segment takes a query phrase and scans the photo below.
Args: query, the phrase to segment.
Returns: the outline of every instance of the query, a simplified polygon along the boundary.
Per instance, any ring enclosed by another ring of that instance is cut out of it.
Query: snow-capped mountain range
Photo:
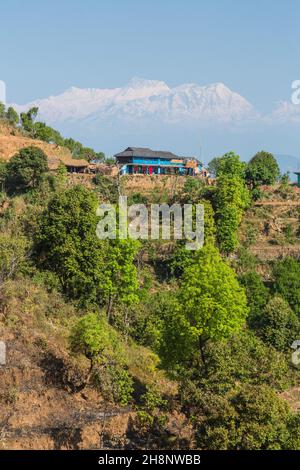
[[[162,81],[132,78],[126,86],[115,88],[84,88],[72,87],[60,94],[21,105],[12,104],[19,112],[28,110],[31,106],[38,106],[39,110],[38,118],[57,129],[66,137],[72,137],[87,145],[111,155],[130,145],[158,149],[166,149],[182,155],[191,154],[207,160],[226,151],[235,150],[245,159],[250,158],[258,149],[268,149],[278,154],[298,155],[300,147],[300,106],[287,101],[278,102],[269,113],[262,114],[246,99],[222,83],[215,83],[204,86],[194,83],[171,87]]]
[[[89,123],[101,121],[120,120],[127,122],[146,120],[154,118],[166,123],[179,122],[183,120],[203,122],[207,121],[228,122],[252,119],[258,116],[252,105],[239,94],[232,91],[222,83],[218,83],[202,86],[195,84],[185,84],[172,88],[162,81],[133,78],[126,86],[112,89],[90,88],[80,88],[72,87],[61,94],[43,99],[39,99],[23,105],[12,105],[20,112],[34,106],[39,106],[39,118],[51,124],[64,123],[70,121],[88,121]]]

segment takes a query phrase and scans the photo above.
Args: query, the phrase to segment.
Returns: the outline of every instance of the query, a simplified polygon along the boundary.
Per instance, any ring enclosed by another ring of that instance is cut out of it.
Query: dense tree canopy
[[[100,240],[96,234],[96,229],[99,218],[96,214],[98,202],[95,194],[82,186],[75,186],[70,189],[56,195],[51,199],[40,221],[35,241],[35,248],[38,259],[42,266],[55,272],[59,278],[64,291],[69,297],[85,302],[92,302],[102,305],[106,305],[109,314],[113,303],[118,302],[128,304],[138,301],[137,290],[138,292],[137,273],[133,262],[139,242],[129,240]]]
[[[227,397],[206,396],[206,405],[198,404],[206,407],[206,417],[199,421],[197,432],[197,441],[199,446],[206,449],[241,450],[275,450],[286,449],[292,433],[296,430],[296,424],[292,420],[292,413],[285,401],[277,395],[275,391],[265,385],[254,386],[247,385],[241,387]],[[208,412],[209,407],[214,407],[214,411]],[[292,445],[299,445],[299,438]]]
[[[15,125],[19,123],[19,116],[18,114],[13,107],[8,107],[6,114],[6,117],[10,124]]]
[[[259,331],[264,340],[279,350],[282,351],[286,350],[291,347],[294,340],[298,339],[300,331],[299,325],[300,327],[299,321],[296,315],[289,306],[287,302],[278,296],[277,296],[270,299],[263,312]]]
[[[243,179],[245,176],[246,166],[247,166],[245,162],[240,161],[240,156],[232,152],[228,152],[221,157],[217,157],[211,160],[208,166],[208,170],[214,175],[218,177],[222,175],[227,175],[231,177],[235,176]]]
[[[254,187],[265,184],[266,185],[274,184],[278,179],[280,175],[280,172],[278,164],[275,158],[270,152],[260,151],[249,161],[246,172],[246,178],[249,183]]]
[[[279,293],[289,304],[294,311],[300,316],[300,262],[292,257],[287,257],[282,260],[277,262],[274,266],[273,272],[274,280],[274,288],[275,292]]]
[[[8,161],[6,168],[6,174],[5,185],[10,190],[24,190],[30,188],[36,188],[41,181],[43,176],[48,169],[48,164],[47,157],[41,149],[33,146],[23,148],[14,156]]]
[[[250,202],[250,196],[243,179],[238,176],[229,176],[223,173],[217,180],[217,185],[214,197],[214,203],[216,211],[217,241],[218,240],[221,251],[227,253],[234,251],[238,244],[237,230],[241,222],[244,211]]]
[[[255,271],[251,271],[241,276],[239,280],[244,287],[247,295],[248,305],[250,310],[248,318],[248,322],[250,326],[255,327],[255,325],[259,324],[260,320],[269,297],[269,291],[262,280],[262,278]]]
[[[217,341],[232,334],[240,329],[244,324],[248,311],[245,292],[238,282],[233,271],[221,257],[216,248],[209,244],[197,252],[195,257],[185,269],[183,275],[182,282],[178,298],[179,303],[170,307],[165,313],[165,319],[163,335],[164,339],[161,344],[162,353],[170,363],[178,361],[191,360],[196,354],[201,354],[201,361],[205,364],[204,349],[205,342],[209,339]]]

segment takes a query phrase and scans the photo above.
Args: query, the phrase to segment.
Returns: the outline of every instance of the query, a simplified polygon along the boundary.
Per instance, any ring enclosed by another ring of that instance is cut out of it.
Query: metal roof
[[[147,157],[154,158],[175,159],[185,159],[185,157],[180,157],[168,151],[159,151],[153,150],[149,148],[133,147],[129,147],[124,150],[124,151],[119,153],[115,155],[116,158],[123,157]]]

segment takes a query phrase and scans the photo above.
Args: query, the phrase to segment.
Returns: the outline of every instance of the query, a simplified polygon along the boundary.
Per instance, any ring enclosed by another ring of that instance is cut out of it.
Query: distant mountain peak
[[[127,83],[127,88],[148,88],[146,87],[152,88],[156,88],[154,87],[160,88],[164,88],[168,90],[170,90],[168,86],[164,81],[154,80],[145,79],[140,77],[134,77]]]
[[[184,84],[171,88],[163,81],[133,77],[124,87],[114,88],[80,88],[73,86],[59,95],[34,101],[26,105],[14,105],[18,111],[22,111],[33,105],[38,105],[41,118],[53,125],[77,121],[84,126],[83,120],[87,119],[89,123],[102,122],[110,123],[118,122],[131,123],[135,121],[142,127],[145,118],[145,126],[148,126],[149,120],[168,122],[199,121],[204,122],[208,121],[225,122],[244,119],[254,115],[254,110],[251,104],[239,94],[232,91],[221,82],[210,84],[205,86],[193,83]]]

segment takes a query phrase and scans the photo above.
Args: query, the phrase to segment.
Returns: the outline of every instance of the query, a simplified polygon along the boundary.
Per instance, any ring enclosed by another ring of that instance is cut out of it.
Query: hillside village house
[[[300,172],[296,171],[298,172],[295,172],[293,173],[297,175],[297,185],[300,189]]]
[[[199,174],[207,177],[207,173],[201,162],[194,158],[180,157],[168,151],[155,151],[148,148],[128,147],[122,152],[115,155],[116,162],[119,166],[121,175],[132,174],[141,174],[150,175],[154,174],[159,175],[170,175],[174,174],[183,175],[189,175],[193,176]]]

